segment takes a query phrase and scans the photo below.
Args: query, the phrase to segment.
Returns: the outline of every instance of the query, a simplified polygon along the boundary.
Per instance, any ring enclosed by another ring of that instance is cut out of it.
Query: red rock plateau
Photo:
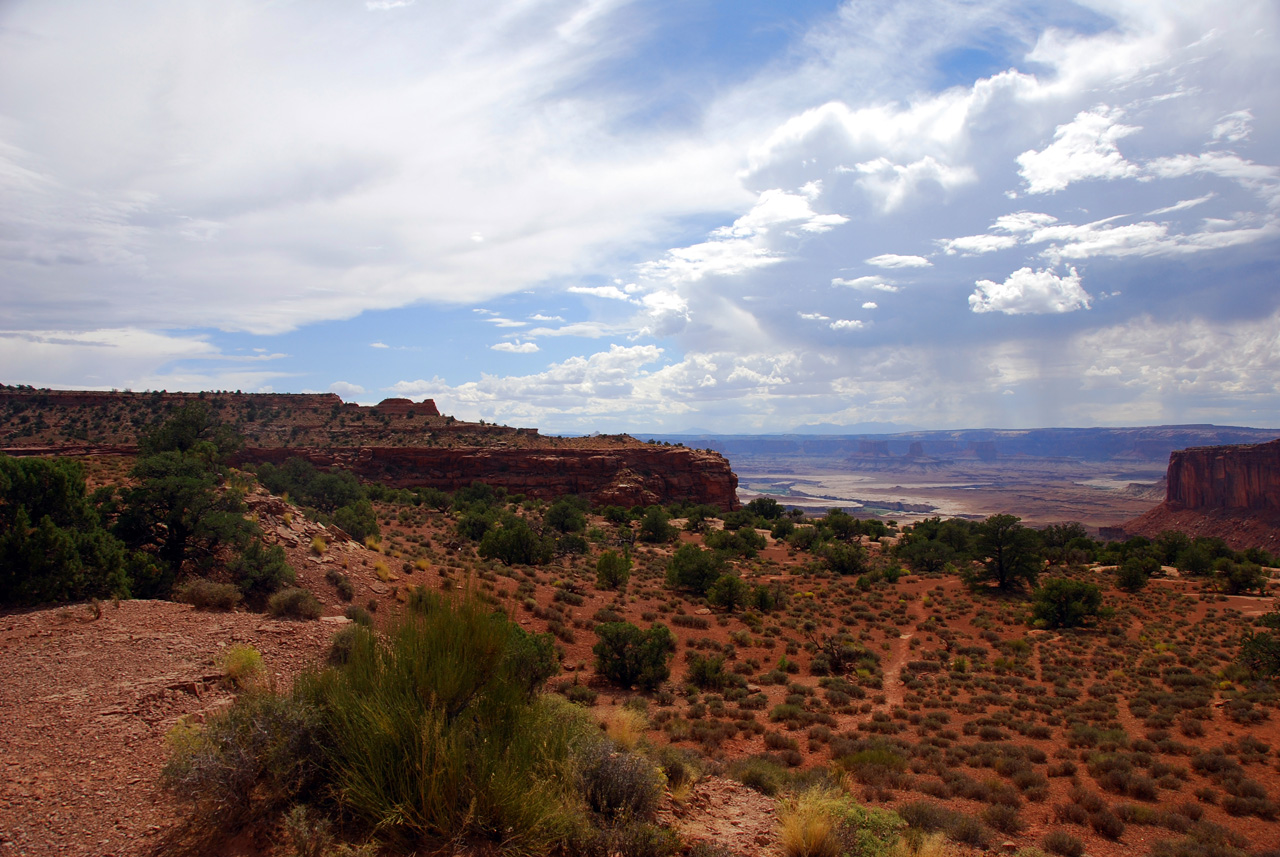
[[[344,402],[334,394],[281,394],[58,391],[0,386],[0,451],[13,455],[127,455],[135,453],[138,436],[158,424],[174,409],[193,402],[203,402],[225,423],[234,426],[247,440],[238,462],[282,461],[293,456],[305,457],[318,467],[337,465],[396,487],[436,487],[450,492],[477,480],[530,496],[551,498],[568,493],[584,495],[597,504],[635,505],[687,501],[714,504],[725,510],[737,509],[737,478],[722,454],[685,447],[642,443],[626,435],[567,438],[541,436],[536,429],[465,422],[440,413],[433,400],[388,399],[371,408]]]
[[[1274,551],[1280,548],[1280,440],[1259,444],[1191,448],[1173,452],[1168,466],[1166,499],[1163,504],[1124,526],[1125,533],[1153,536],[1164,530],[1176,529],[1193,536],[1215,536],[1223,538],[1235,549],[1255,546]]]

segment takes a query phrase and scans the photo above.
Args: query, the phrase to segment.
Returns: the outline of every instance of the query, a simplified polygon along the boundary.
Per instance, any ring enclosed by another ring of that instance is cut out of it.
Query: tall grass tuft
[[[324,714],[324,743],[330,788],[345,813],[391,839],[407,843],[477,837],[493,840],[508,854],[541,854],[567,842],[580,823],[570,745],[596,732],[567,702],[532,696],[551,670],[545,663],[529,669],[529,641],[518,628],[469,597],[453,600],[437,597],[427,609],[411,612],[379,638],[370,629],[355,626],[343,666],[300,677],[296,689]]]

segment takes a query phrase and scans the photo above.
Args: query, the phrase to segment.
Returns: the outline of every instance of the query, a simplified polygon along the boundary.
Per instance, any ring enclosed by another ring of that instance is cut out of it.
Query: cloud
[[[343,381],[337,381],[330,384],[328,388],[329,392],[337,394],[345,400],[350,400],[367,392],[363,386]]]
[[[885,279],[877,276],[865,276],[853,279],[835,278],[831,280],[831,285],[836,286],[879,291],[892,293],[900,291],[900,287]]]
[[[1213,140],[1231,143],[1241,142],[1248,139],[1252,129],[1253,115],[1250,110],[1246,109],[1225,115],[1212,129],[1211,136]]]
[[[976,313],[999,312],[1011,315],[1029,314],[1062,313],[1089,308],[1091,299],[1081,286],[1079,276],[1073,267],[1065,278],[1047,270],[1034,271],[1027,266],[1012,273],[1003,283],[986,280],[977,281],[975,291],[969,298],[970,309]]]
[[[255,392],[274,379],[289,377],[288,371],[246,371],[232,366],[281,359],[280,354],[227,355],[204,336],[181,336],[133,328],[116,328],[85,331],[0,330],[0,361],[11,381],[58,388],[203,390],[208,389],[241,389]]]
[[[901,207],[909,197],[917,195],[922,185],[933,183],[944,190],[952,190],[976,181],[976,173],[969,167],[955,167],[941,163],[931,155],[908,164],[898,164],[885,157],[857,164],[851,168],[842,168],[841,172],[849,172],[859,176],[859,184],[875,198],[879,199],[881,210],[892,211]]]
[[[798,315],[801,319],[807,320],[826,321],[830,320],[830,317],[820,313],[812,312],[799,312]]]
[[[1011,235],[976,235],[944,240],[938,242],[948,255],[954,255],[958,253],[966,255],[978,255],[1006,249],[1018,245],[1018,239]]]
[[[1045,213],[1021,211],[998,217],[992,226],[993,229],[1017,234],[1031,232],[1057,222],[1057,218]]]
[[[1060,191],[1072,183],[1088,179],[1114,179],[1137,176],[1142,171],[1140,167],[1125,160],[1115,142],[1141,130],[1139,126],[1121,125],[1118,120],[1124,115],[1122,110],[1101,105],[1091,110],[1078,113],[1073,121],[1055,128],[1053,143],[1041,151],[1029,150],[1018,156],[1019,172],[1026,183],[1028,192],[1036,194]]]
[[[1104,221],[1081,225],[1057,224],[1038,230],[1027,239],[1028,243],[1055,242],[1041,254],[1055,263],[1063,259],[1084,259],[1100,256],[1116,258],[1187,255],[1280,238],[1280,223],[1273,220],[1254,226],[1245,226],[1229,220],[1206,222],[1202,231],[1188,234],[1171,233],[1169,224],[1146,221],[1113,227]]]
[[[1150,216],[1154,216],[1182,211],[1205,203],[1217,196],[1213,192],[1203,196],[1192,199],[1181,200],[1171,205],[1156,209],[1146,213]]]
[[[391,346],[379,341],[377,342],[370,343],[370,347],[376,349],[389,349]]]
[[[499,342],[489,347],[493,350],[502,352],[524,354],[535,353],[540,350],[536,343],[530,342],[518,343],[520,342]]]
[[[832,330],[840,331],[845,330],[857,330],[865,327],[865,323],[859,320],[840,319],[832,322],[829,326]]]
[[[637,271],[643,279],[675,285],[697,282],[707,277],[734,277],[785,261],[789,254],[774,246],[793,236],[795,228],[807,235],[820,235],[848,221],[848,217],[836,213],[820,214],[813,210],[812,203],[822,195],[822,184],[816,181],[807,183],[798,194],[774,188],[759,193],[750,211],[739,217],[731,225],[711,230],[707,241],[669,250],[663,258],[641,264]]]
[[[861,305],[863,309],[869,309],[869,310],[878,308],[878,304],[873,301],[867,301]]]
[[[881,254],[865,260],[868,264],[889,269],[930,267],[932,263],[924,257],[915,255]]]
[[[611,286],[589,287],[574,286],[567,289],[569,293],[586,295],[601,298],[624,301],[630,301],[633,299],[618,287],[610,285]]]

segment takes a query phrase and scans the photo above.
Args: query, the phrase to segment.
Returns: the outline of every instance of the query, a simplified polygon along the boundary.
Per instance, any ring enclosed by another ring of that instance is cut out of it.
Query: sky
[[[346,401],[433,397],[443,413],[560,433],[709,431],[723,433],[1206,423],[1280,427],[1280,3],[1179,0],[911,0],[732,0],[155,0],[3,0],[0,4],[0,382],[60,388],[337,392]]]

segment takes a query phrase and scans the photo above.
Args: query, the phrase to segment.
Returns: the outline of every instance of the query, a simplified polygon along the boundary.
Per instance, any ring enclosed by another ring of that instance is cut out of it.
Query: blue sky
[[[1280,426],[1280,119],[1280,11],[1274,2],[849,2],[703,2],[699,0],[481,0],[468,4],[394,0],[75,3],[15,0],[0,8],[0,381],[58,387],[337,392],[349,401],[434,397],[444,412],[557,432],[768,431],[874,423],[923,428],[1192,423]]]

